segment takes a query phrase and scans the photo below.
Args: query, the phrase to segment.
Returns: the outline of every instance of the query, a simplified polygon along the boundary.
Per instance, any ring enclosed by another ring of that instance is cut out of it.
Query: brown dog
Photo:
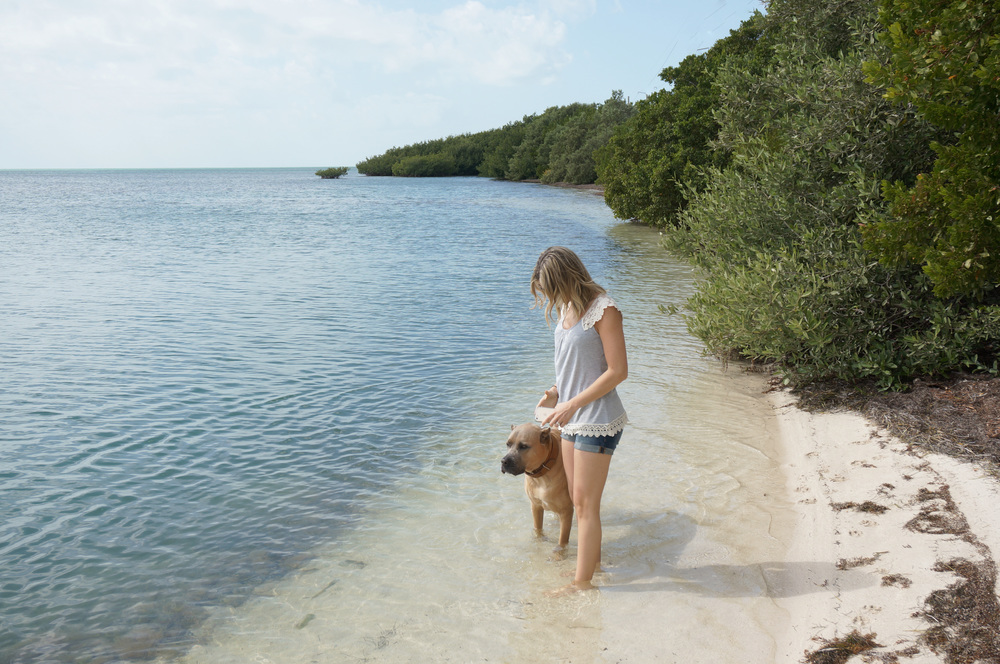
[[[574,508],[569,492],[561,454],[561,438],[558,432],[549,428],[543,429],[531,422],[513,427],[507,442],[507,452],[501,461],[501,472],[513,475],[525,474],[525,491],[529,499],[536,533],[541,535],[544,511],[551,511],[559,515],[560,523],[559,548],[564,548],[568,543],[572,525]]]

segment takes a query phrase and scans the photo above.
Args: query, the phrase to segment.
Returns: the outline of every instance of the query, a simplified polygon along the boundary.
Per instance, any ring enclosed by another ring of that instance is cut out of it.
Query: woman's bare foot
[[[551,597],[563,597],[590,590],[598,590],[598,587],[593,585],[590,581],[574,581],[574,582],[553,590],[546,593],[546,596]]]

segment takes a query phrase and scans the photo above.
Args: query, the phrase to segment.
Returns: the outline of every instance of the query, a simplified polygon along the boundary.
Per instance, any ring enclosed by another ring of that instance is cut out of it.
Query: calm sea
[[[536,394],[550,379],[551,340],[526,291],[537,253],[555,243],[574,246],[599,275],[622,256],[605,231],[615,222],[594,194],[471,178],[415,180],[350,177],[327,182],[302,169],[4,172],[0,176],[0,563],[0,662],[97,661],[138,658],[189,645],[191,632],[212,607],[240,605],[261,584],[303,564],[317,545],[337,540],[362,523],[358,516],[372,496],[385,494],[432,455],[449,453],[456,430],[465,438],[484,415],[528,414]]]
[[[761,495],[780,496],[778,465],[759,449],[767,417],[734,375],[724,373],[659,305],[682,304],[693,288],[692,272],[660,251],[654,230],[619,223],[594,193],[480,179],[316,178],[311,169],[0,172],[0,663],[98,662],[535,661],[546,646],[575,661],[617,661],[613,638],[624,638],[651,598],[668,598],[674,624],[714,662],[742,656],[748,643],[768,644],[774,609],[753,565],[746,542],[773,540],[775,509],[760,506]],[[621,391],[634,421],[617,455],[606,498],[606,592],[579,603],[545,604],[538,593],[561,584],[574,559],[552,559],[550,538],[535,539],[519,478],[500,476],[499,461],[510,425],[529,420],[539,393],[552,382],[552,335],[532,303],[527,283],[538,252],[555,243],[573,247],[624,309],[632,375]],[[706,572],[680,575],[682,565]]]

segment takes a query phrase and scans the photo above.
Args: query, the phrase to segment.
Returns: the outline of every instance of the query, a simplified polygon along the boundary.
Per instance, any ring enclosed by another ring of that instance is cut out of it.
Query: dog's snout
[[[519,458],[507,455],[501,459],[501,472],[505,474],[518,475],[522,474],[524,470]]]

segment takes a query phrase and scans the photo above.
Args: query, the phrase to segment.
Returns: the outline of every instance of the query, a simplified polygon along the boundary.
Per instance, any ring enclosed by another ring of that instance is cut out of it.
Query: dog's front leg
[[[543,521],[544,511],[543,507],[539,504],[532,503],[531,508],[535,532],[537,535],[541,535],[543,528]]]
[[[566,512],[559,515],[560,523],[559,548],[565,548],[568,544],[573,521],[573,510],[571,509]]]

